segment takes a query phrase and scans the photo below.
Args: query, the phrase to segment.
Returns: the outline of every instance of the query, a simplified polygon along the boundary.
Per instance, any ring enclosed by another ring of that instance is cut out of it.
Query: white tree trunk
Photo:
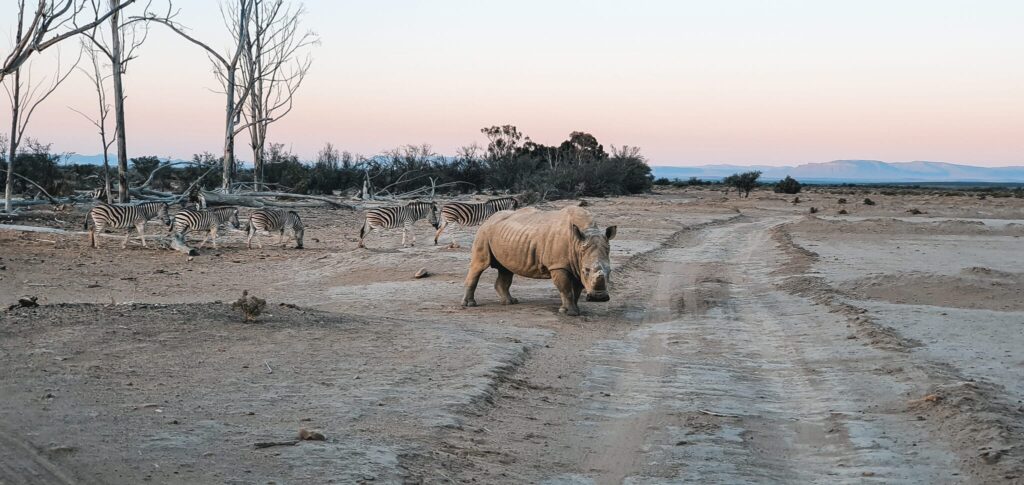
[[[13,189],[14,169],[15,157],[17,152],[18,138],[18,126],[20,102],[20,67],[14,74],[13,98],[12,111],[11,132],[7,164],[5,191],[5,212],[11,212],[11,200]],[[19,37],[20,35],[21,26],[19,23]]]
[[[112,43],[111,48],[115,120],[115,132],[118,160],[119,199],[120,203],[128,203],[130,198],[127,175],[128,171],[125,131],[124,98],[122,82],[122,75],[121,40],[119,24],[119,8],[121,0],[110,0],[110,7],[114,12],[111,18]]]

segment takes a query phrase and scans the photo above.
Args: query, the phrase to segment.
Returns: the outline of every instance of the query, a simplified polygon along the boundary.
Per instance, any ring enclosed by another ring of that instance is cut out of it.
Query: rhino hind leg
[[[551,272],[552,280],[560,294],[562,304],[558,311],[569,316],[576,316],[580,315],[579,309],[576,302],[578,295],[574,298],[574,288],[575,284],[574,280],[566,270],[556,270]]]
[[[517,304],[519,300],[511,296],[509,291],[513,278],[514,274],[510,271],[502,267],[497,268],[499,273],[495,283],[495,289],[503,305]]]

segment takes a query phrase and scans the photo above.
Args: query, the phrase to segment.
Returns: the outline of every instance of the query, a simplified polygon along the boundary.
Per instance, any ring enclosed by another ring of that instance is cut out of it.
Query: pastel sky
[[[327,141],[344,150],[369,155],[404,144],[430,143],[440,153],[452,154],[458,146],[482,141],[481,126],[512,123],[536,141],[556,145],[575,129],[592,133],[605,145],[638,145],[655,165],[726,163],[781,165],[849,158],[894,161],[927,160],[994,166],[1024,164],[1024,1],[958,1],[653,1],[518,1],[307,0],[306,26],[320,34],[322,43],[313,50],[314,66],[291,115],[270,128],[269,140],[284,143],[308,159]],[[203,52],[159,26],[155,27],[126,76],[128,156],[153,155],[187,158],[198,151],[221,151],[223,95],[210,91],[218,86]],[[28,135],[53,143],[56,150],[92,154],[101,151],[95,129],[67,106],[92,111],[95,95],[82,74],[76,74],[36,113]],[[228,46],[216,4],[210,0],[176,0],[181,22],[214,45]],[[0,7],[0,35],[10,40],[13,22],[11,1]],[[0,100],[0,126],[8,126],[9,108]],[[46,51],[36,65],[40,72],[54,51]]]

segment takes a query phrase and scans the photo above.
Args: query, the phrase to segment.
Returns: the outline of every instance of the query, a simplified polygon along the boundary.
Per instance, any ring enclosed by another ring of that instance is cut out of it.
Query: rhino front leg
[[[489,260],[486,253],[481,256],[474,253],[472,257],[469,270],[465,282],[465,292],[462,304],[463,307],[473,307],[477,306],[475,299],[475,293],[481,274],[489,267]]]
[[[578,316],[580,313],[574,295],[574,280],[566,270],[556,270],[551,273],[553,282],[560,293],[562,304],[558,311],[570,316]]]
[[[584,288],[583,284],[575,279],[573,279],[572,284],[572,289],[573,303],[578,305],[578,301],[582,294],[583,288]]]
[[[518,304],[518,300],[510,295],[509,289],[513,279],[514,274],[510,271],[504,268],[498,268],[499,274],[495,282],[495,288],[503,305]]]

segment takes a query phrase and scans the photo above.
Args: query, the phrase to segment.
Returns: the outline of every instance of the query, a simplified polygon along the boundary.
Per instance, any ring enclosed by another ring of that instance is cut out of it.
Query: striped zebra
[[[216,238],[219,226],[226,223],[235,229],[239,229],[238,208],[234,207],[218,207],[211,209],[185,209],[178,212],[174,215],[172,224],[169,230],[177,236],[184,242],[186,233],[191,230],[196,231],[208,231],[198,248],[202,248],[208,239],[212,239],[213,249],[217,248]]]
[[[121,246],[123,250],[129,241],[131,227],[135,227],[141,239],[143,247],[146,247],[144,228],[147,221],[157,216],[161,217],[165,224],[170,225],[169,208],[166,202],[145,202],[135,205],[112,205],[101,202],[89,210],[83,226],[84,229],[89,230],[90,243],[92,248],[97,248],[96,234],[103,232],[105,228],[122,228],[127,229],[126,236]],[[89,224],[90,220],[93,224],[90,231]]]
[[[492,199],[482,203],[449,202],[443,205],[440,212],[441,218],[441,224],[435,235],[434,244],[436,245],[441,235],[448,225],[453,223],[459,225],[461,229],[482,224],[486,220],[495,213],[502,210],[516,210],[519,206],[519,201],[513,197]],[[449,247],[455,248],[459,246],[455,239],[454,232],[449,232],[452,241]]]
[[[409,228],[417,221],[426,217],[435,229],[439,226],[438,217],[438,209],[436,204],[432,202],[425,202],[413,201],[404,206],[392,207],[383,207],[369,210],[366,214],[360,233],[359,248],[365,248],[364,239],[373,229],[381,230],[402,227],[403,232],[402,244],[405,248]],[[411,246],[415,246],[415,233],[412,237]]]
[[[252,212],[248,220],[246,229],[248,233],[247,248],[251,249],[251,242],[256,235],[257,231],[280,232],[279,244],[283,247],[287,241],[285,234],[286,230],[290,230],[297,242],[296,249],[303,249],[303,243],[304,227],[298,214],[294,211],[287,211],[264,208]],[[256,243],[262,250],[262,245],[257,238]]]

